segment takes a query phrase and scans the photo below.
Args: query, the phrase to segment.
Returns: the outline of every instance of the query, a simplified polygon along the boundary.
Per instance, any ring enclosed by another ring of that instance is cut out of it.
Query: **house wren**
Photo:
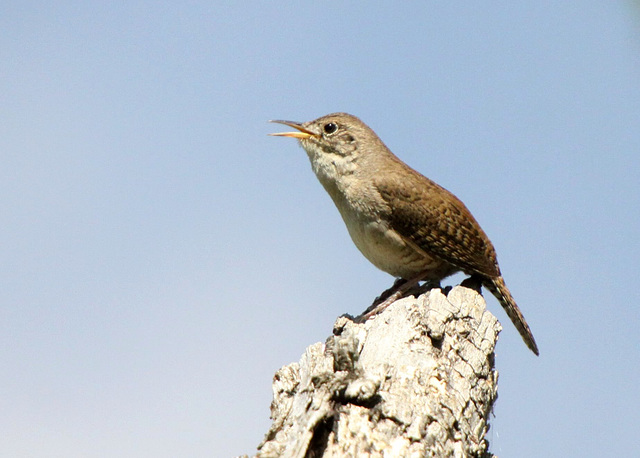
[[[381,270],[401,279],[387,299],[372,311],[364,315],[365,319],[381,310],[421,281],[437,282],[459,271],[470,275],[493,294],[502,306],[529,348],[538,356],[538,349],[531,331],[502,277],[493,245],[480,226],[463,203],[451,193],[405,164],[389,150],[372,129],[356,117],[345,113],[334,113],[309,122],[271,121],[295,128],[295,132],[276,133],[270,135],[296,138],[307,153],[315,174],[336,205],[356,246],[368,260]]]

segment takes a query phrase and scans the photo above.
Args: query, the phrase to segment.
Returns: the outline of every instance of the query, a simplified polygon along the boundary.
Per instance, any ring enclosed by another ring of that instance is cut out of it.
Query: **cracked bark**
[[[275,373],[273,384],[274,397],[271,407],[272,426],[260,446],[256,457],[297,457],[370,456],[491,457],[485,435],[489,428],[488,418],[497,395],[497,372],[494,368],[494,347],[501,328],[496,318],[486,310],[484,299],[475,290],[457,286],[446,295],[439,289],[433,289],[416,298],[408,297],[397,301],[379,315],[361,324],[354,323],[349,316],[339,317],[326,344],[316,343],[307,348],[299,363],[288,364]]]

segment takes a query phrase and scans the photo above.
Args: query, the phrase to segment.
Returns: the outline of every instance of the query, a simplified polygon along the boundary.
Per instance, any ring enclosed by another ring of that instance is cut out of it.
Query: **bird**
[[[373,316],[421,282],[437,284],[446,277],[461,272],[470,276],[469,281],[476,282],[489,290],[502,306],[527,346],[535,355],[539,355],[538,347],[530,328],[506,285],[499,266],[495,249],[488,237],[466,206],[455,195],[409,166],[392,153],[374,131],[357,117],[346,113],[334,113],[303,123],[280,120],[269,121],[293,127],[295,131],[269,134],[297,139],[309,158],[314,173],[335,204],[356,247],[373,265],[398,279],[386,297],[363,314],[364,319]]]

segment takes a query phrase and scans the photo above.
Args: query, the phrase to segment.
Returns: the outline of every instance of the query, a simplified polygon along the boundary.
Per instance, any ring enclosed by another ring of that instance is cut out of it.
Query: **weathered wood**
[[[457,286],[446,295],[439,289],[433,289],[417,298],[410,297],[399,300],[382,313],[361,324],[354,323],[350,317],[339,317],[334,326],[334,333],[325,344],[317,343],[308,347],[299,362],[288,365],[276,372],[273,383],[274,396],[271,408],[272,425],[259,449],[257,457],[340,457],[349,456],[422,457],[490,457],[485,435],[489,427],[488,418],[497,395],[497,372],[494,367],[494,347],[501,328],[495,317],[486,310],[484,299],[474,290]]]

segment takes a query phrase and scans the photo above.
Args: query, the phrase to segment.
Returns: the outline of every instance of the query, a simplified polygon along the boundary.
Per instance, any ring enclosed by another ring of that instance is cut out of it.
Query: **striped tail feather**
[[[528,348],[538,356],[539,352],[538,348],[532,333],[523,315],[506,285],[502,276],[492,278],[484,277],[482,283],[494,296],[499,302],[518,331]]]

